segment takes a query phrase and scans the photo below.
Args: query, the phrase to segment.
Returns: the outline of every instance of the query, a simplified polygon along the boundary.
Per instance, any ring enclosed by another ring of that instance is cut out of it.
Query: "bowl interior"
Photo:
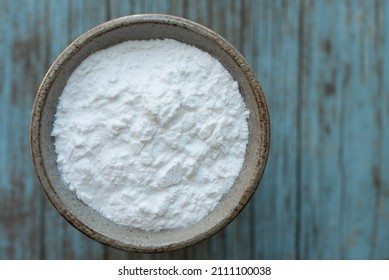
[[[180,18],[158,15],[144,15],[121,18],[103,24],[93,29],[80,37],[62,53],[50,69],[38,91],[34,106],[31,127],[31,146],[35,167],[43,188],[50,200],[62,215],[77,228],[89,236],[101,242],[117,248],[133,251],[151,252],[166,251],[190,245],[206,238],[218,231],[232,220],[247,202],[255,190],[261,177],[266,163],[269,146],[269,122],[267,109],[264,97],[258,82],[255,76],[239,53],[228,43],[217,34],[197,24]],[[127,40],[142,40],[168,38],[192,45],[209,53],[220,61],[238,83],[247,108],[250,112],[249,122],[249,141],[246,152],[244,165],[237,180],[231,189],[222,199],[218,206],[206,217],[199,222],[187,228],[149,232],[140,230],[130,227],[118,225],[107,219],[81,201],[64,184],[58,171],[54,146],[54,139],[51,135],[58,100],[72,71],[88,56],[94,52]]]

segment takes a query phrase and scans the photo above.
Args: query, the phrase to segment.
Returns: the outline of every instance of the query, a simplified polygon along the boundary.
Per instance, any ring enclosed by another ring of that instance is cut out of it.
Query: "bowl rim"
[[[210,237],[228,225],[241,211],[253,195],[263,175],[268,159],[270,148],[270,117],[264,93],[254,72],[244,58],[235,47],[220,35],[208,28],[191,20],[176,16],[164,14],[137,14],[117,18],[107,21],[87,31],[77,38],[66,48],[62,52],[53,63],[44,77],[36,93],[32,110],[30,125],[30,151],[37,177],[44,192],[49,200],[61,215],[75,228],[89,237],[105,245],[126,251],[150,253],[165,252],[183,248],[196,244]],[[259,113],[259,121],[261,132],[261,138],[259,156],[257,164],[257,172],[255,178],[245,190],[244,197],[240,197],[240,202],[231,215],[202,234],[198,234],[193,238],[172,245],[152,246],[140,246],[136,244],[128,244],[104,235],[87,226],[65,208],[48,175],[42,153],[41,136],[42,116],[46,101],[51,88],[58,75],[69,60],[84,46],[99,36],[115,29],[143,23],[174,25],[196,33],[216,43],[218,47],[232,58],[244,74],[252,90]]]

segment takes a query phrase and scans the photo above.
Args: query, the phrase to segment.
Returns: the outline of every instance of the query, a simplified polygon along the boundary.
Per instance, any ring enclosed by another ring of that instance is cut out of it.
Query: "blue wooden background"
[[[181,1],[177,0],[157,1],[37,1],[0,0],[0,259],[184,259],[389,259],[389,1],[337,1],[273,0],[265,1],[243,0],[231,1]],[[205,25],[218,32],[240,50],[255,70],[266,94],[272,122],[272,142],[270,158],[260,187],[249,204],[233,223],[210,239],[192,247],[170,253],[149,255],[127,253],[106,247],[82,235],[62,218],[44,196],[35,176],[29,152],[29,122],[35,92],[47,69],[63,49],[73,40],[87,30],[109,19],[135,13],[166,13],[185,17]]]

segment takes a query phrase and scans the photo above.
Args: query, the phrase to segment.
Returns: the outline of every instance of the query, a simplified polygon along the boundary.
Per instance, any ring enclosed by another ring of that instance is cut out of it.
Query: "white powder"
[[[223,196],[231,187],[238,176],[243,163],[248,139],[247,111],[239,91],[237,83],[217,60],[199,49],[173,40],[150,40],[146,41],[128,41],[94,53],[84,60],[71,75],[59,100],[53,132],[58,165],[64,182],[85,203],[116,223],[146,230],[158,230],[185,227],[200,220],[213,210]]]

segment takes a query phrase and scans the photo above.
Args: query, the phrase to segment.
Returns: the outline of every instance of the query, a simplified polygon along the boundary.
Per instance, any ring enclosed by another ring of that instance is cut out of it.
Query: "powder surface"
[[[118,224],[128,225],[145,230],[157,230],[185,227],[197,222],[214,209],[222,197],[233,185],[242,167],[248,140],[247,110],[239,91],[238,84],[217,60],[199,49],[173,40],[128,41],[97,52],[86,58],[75,70],[70,77],[59,100],[52,134],[55,138],[55,147],[59,169],[65,184],[85,203]]]

